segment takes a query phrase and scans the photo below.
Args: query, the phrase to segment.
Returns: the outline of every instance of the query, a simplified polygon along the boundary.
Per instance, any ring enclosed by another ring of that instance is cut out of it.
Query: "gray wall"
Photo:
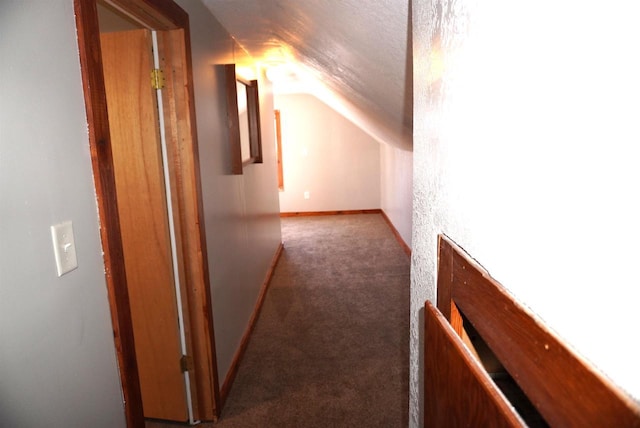
[[[58,1],[38,1],[7,0],[0,2],[0,425],[8,427],[120,427],[125,425],[104,274],[81,80],[72,0]],[[49,226],[66,220],[73,221],[79,268],[65,275],[57,278]]]
[[[273,98],[269,81],[261,78],[259,84],[261,103],[264,163],[245,166],[243,175],[228,175],[228,148],[227,113],[223,72],[215,65],[247,60],[226,31],[201,3],[191,0],[177,1],[190,15],[195,95],[206,232],[212,293],[217,354],[220,383],[224,380],[256,302],[259,291],[270,263],[281,240],[273,120]]]

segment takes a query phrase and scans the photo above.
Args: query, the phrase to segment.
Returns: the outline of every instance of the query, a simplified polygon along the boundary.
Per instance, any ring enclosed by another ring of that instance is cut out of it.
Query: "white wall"
[[[243,55],[226,31],[201,3],[191,0],[177,1],[190,15],[194,84],[206,235],[211,283],[218,368],[221,385],[224,380],[256,303],[257,297],[273,256],[281,240],[273,121],[273,100],[269,82],[261,77],[259,82],[260,106],[262,119],[264,163],[246,166],[243,175],[228,175],[228,148],[227,113],[223,71],[216,64],[230,63]]]
[[[381,165],[380,169],[381,191],[381,208],[390,220],[406,244],[411,248],[412,228],[413,168],[413,152],[404,150],[385,144],[381,144]]]
[[[277,95],[275,100],[276,106],[281,112],[284,188],[280,193],[280,208],[282,212],[299,212],[374,209],[380,208],[380,145],[367,134],[313,96],[305,94]],[[304,191],[309,191],[310,199],[304,199]],[[266,122],[262,126],[268,126]]]
[[[55,427],[124,427],[125,423],[107,295],[98,225],[97,208],[93,182],[72,0],[54,2],[10,0],[0,2],[0,398],[0,425],[8,427],[32,427],[45,425]],[[73,221],[79,268],[61,277],[57,278],[49,226],[65,220]]]
[[[638,199],[639,167],[640,62],[636,54],[640,28],[635,21],[638,5],[624,1],[598,2],[548,1],[528,3],[494,0],[479,2],[467,1],[414,2],[414,206],[410,412],[412,427],[421,424],[422,358],[422,309],[425,299],[435,298],[436,235],[443,231],[462,246],[496,278],[580,352],[635,397],[640,398],[640,349],[637,343],[637,307],[640,285],[637,273],[640,207]],[[438,20],[438,10],[447,11]]]

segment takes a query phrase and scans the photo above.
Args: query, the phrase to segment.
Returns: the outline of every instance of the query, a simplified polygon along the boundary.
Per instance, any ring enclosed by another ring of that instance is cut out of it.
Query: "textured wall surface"
[[[93,182],[72,0],[55,1],[0,1],[0,187],[0,427],[125,427],[125,422],[104,273],[95,193]],[[49,226],[67,220],[73,221],[78,268],[61,277],[57,276]]]
[[[276,95],[276,106],[281,112],[283,155],[284,191],[280,192],[280,207],[282,212],[349,210],[380,208],[380,144],[376,142],[359,128],[316,98],[306,94],[296,95]],[[304,199],[304,191],[309,191],[310,199]]]
[[[413,174],[413,152],[402,150],[389,145],[381,144],[380,149],[380,165],[381,208],[392,222],[406,244],[411,248],[412,231]]]
[[[224,72],[215,65],[236,62],[243,53],[235,44],[228,33],[201,3],[190,0],[177,1],[190,14],[194,83],[205,225],[212,294],[216,346],[220,384],[223,382],[255,305],[259,291],[276,250],[281,240],[273,121],[273,100],[270,83],[259,75],[260,110],[262,118],[262,139],[264,163],[245,166],[242,175],[228,175],[228,138]]]
[[[525,3],[496,0],[478,1],[413,2],[414,54],[414,220],[412,278],[411,391],[410,410],[411,426],[421,426],[422,356],[422,309],[425,299],[435,298],[436,235],[444,232],[463,247],[496,278],[584,356],[637,399],[640,395],[639,349],[636,341],[638,282],[636,271],[640,234],[637,184],[640,180],[639,158],[640,64],[635,53],[640,30],[634,21],[638,13],[636,4],[621,1],[581,3],[570,1]]]

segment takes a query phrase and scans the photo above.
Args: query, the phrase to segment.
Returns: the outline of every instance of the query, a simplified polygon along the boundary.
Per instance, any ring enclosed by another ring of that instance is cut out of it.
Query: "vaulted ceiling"
[[[412,148],[412,76],[411,29],[408,0],[274,0],[202,0],[205,4],[237,41],[254,59],[271,68],[270,74],[276,91],[296,91],[300,88],[315,95],[351,120],[379,141],[405,149]]]

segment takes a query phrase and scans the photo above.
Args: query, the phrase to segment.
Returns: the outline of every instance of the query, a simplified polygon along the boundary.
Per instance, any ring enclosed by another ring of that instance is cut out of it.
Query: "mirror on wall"
[[[247,85],[243,82],[237,79],[236,83],[237,99],[239,123],[240,144],[241,152],[241,157],[243,164],[250,161],[252,156],[251,152],[249,119],[248,106],[248,96]]]
[[[242,174],[243,168],[254,163],[262,163],[262,151],[258,85],[258,80],[247,81],[237,76],[235,70],[235,64],[225,66],[227,94],[229,137],[229,146],[232,174]]]

